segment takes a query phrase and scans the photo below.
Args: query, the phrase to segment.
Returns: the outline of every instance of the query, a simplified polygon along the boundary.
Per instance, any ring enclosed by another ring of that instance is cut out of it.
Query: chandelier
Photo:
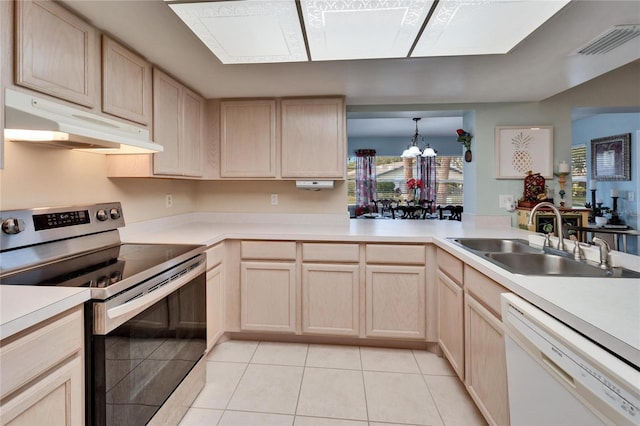
[[[422,151],[418,145],[419,142],[424,143],[425,141],[423,136],[419,134],[418,127],[418,121],[422,119],[420,117],[416,117],[412,119],[415,123],[415,133],[412,138],[409,146],[403,152],[401,156],[403,158],[411,158],[420,156],[425,157],[434,157],[437,155],[435,150],[428,145]]]

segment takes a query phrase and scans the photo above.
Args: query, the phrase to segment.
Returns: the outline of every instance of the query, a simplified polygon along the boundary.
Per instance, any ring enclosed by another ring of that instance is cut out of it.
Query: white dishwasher
[[[514,294],[502,294],[502,316],[504,323],[510,415],[511,425],[553,425],[574,426],[611,424],[616,425],[640,425],[640,371],[621,360],[556,319]]]

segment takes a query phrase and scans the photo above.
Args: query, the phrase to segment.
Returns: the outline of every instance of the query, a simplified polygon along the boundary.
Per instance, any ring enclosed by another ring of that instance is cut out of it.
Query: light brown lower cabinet
[[[82,305],[76,308],[33,327],[17,335],[4,339],[0,346],[0,363],[2,367],[2,376],[0,396],[0,424],[5,425],[37,425],[44,424],[67,425],[84,424],[84,373],[83,314]]]
[[[249,331],[269,331],[295,333],[296,329],[296,284],[295,261],[289,262],[261,261],[241,261],[240,293],[241,309],[241,329]]]
[[[462,381],[464,379],[464,294],[462,286],[451,279],[443,271],[438,271],[437,285],[438,303],[438,341],[439,345],[455,371]]]
[[[479,302],[471,295],[467,293],[464,297],[465,331],[465,357],[466,361],[465,382],[471,396],[489,424],[502,426],[509,424],[509,411],[503,325],[501,320]]]
[[[353,336],[358,336],[360,327],[359,326],[359,265],[321,264],[302,264],[302,331],[306,334],[340,335]]]
[[[206,272],[206,297],[207,301],[206,305],[207,319],[207,350],[211,349],[224,332],[224,309],[223,266],[219,265]]]
[[[221,242],[207,249],[205,253],[207,258],[206,289],[206,310],[207,332],[207,350],[211,349],[223,334],[225,325],[224,321],[225,317],[224,282],[224,268],[223,264],[225,248],[225,244]]]
[[[365,285],[366,293],[366,337],[383,337],[421,339],[426,337],[425,279],[425,267],[417,266],[389,265],[367,265]]]

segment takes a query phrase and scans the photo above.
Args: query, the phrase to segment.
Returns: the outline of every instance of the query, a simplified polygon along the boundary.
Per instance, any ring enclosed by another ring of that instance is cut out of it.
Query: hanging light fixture
[[[422,151],[417,144],[420,142],[424,143],[424,137],[419,134],[418,127],[418,123],[421,119],[420,117],[416,117],[412,119],[415,123],[415,133],[412,138],[409,146],[403,152],[401,156],[403,158],[412,158],[420,156],[425,157],[434,157],[437,155],[435,150],[427,144],[426,148]]]

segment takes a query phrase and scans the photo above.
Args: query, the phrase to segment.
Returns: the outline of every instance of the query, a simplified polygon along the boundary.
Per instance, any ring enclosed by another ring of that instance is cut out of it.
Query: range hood
[[[5,140],[36,143],[46,147],[73,149],[104,154],[145,154],[163,151],[163,147],[151,141],[149,130],[124,123],[88,112],[63,105],[22,92],[6,88],[5,95]]]

